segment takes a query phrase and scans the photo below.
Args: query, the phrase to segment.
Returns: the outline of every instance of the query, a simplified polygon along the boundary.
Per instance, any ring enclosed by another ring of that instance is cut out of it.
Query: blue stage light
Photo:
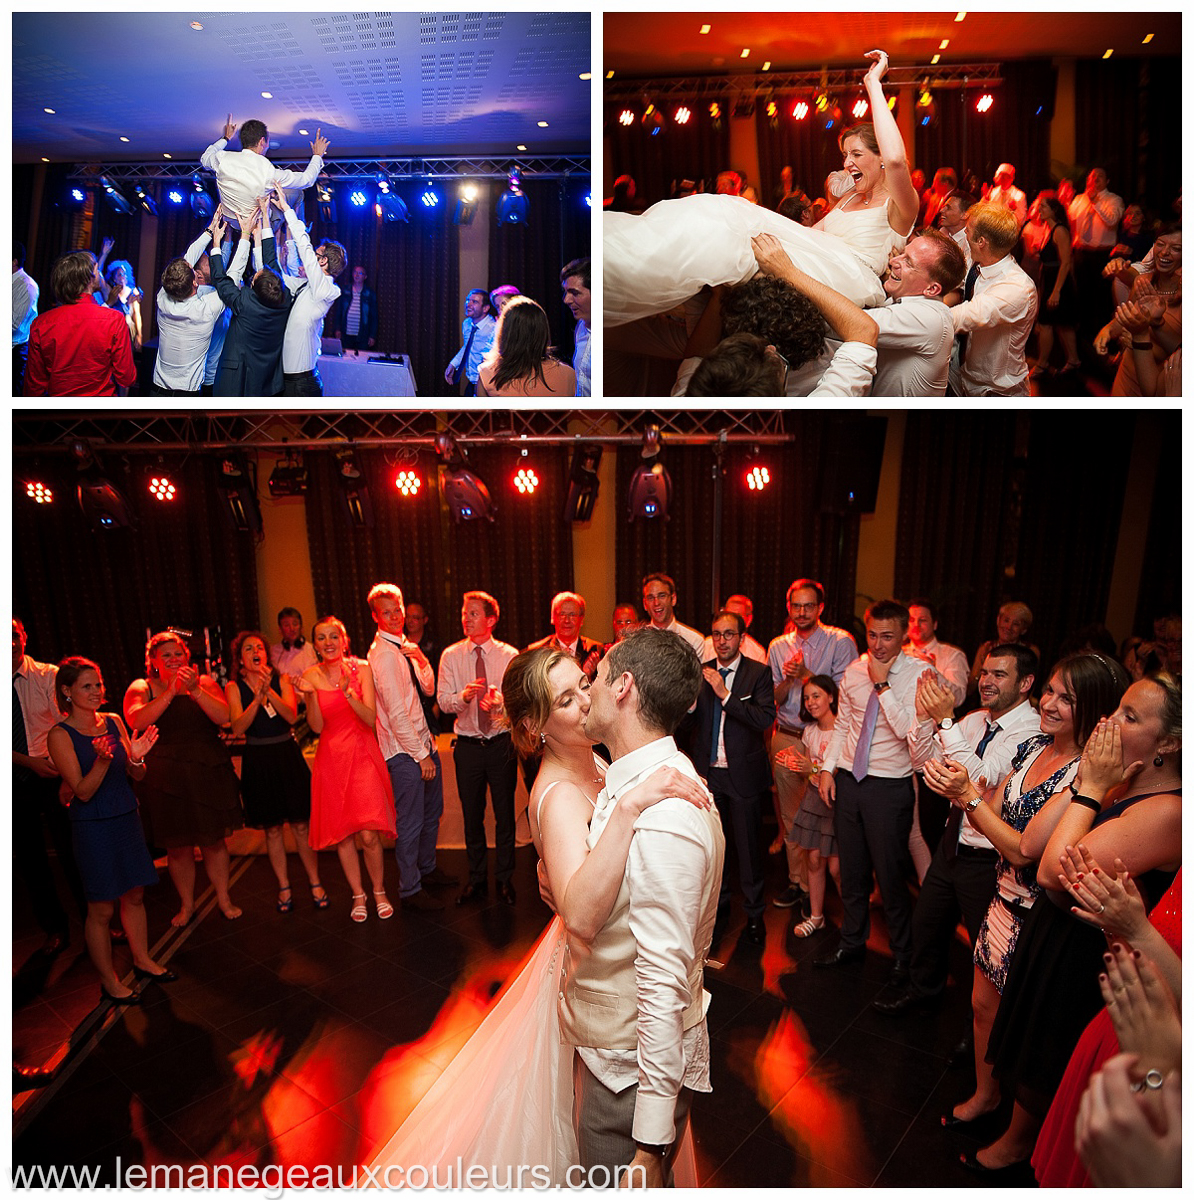
[[[350,194],[350,201],[354,207],[360,208],[365,206],[368,202],[368,197],[364,191],[357,189]]]
[[[168,194],[168,200],[175,205],[181,205],[183,202],[183,197],[181,193],[176,190],[171,190]]]
[[[439,196],[433,189],[427,189],[422,193],[420,198],[421,202],[425,208],[433,208],[439,205]]]
[[[585,198],[585,202],[587,207],[591,208],[592,204],[592,197],[591,192],[586,194]]]
[[[86,193],[77,187],[71,189],[71,199],[77,203],[83,203],[86,198]]]

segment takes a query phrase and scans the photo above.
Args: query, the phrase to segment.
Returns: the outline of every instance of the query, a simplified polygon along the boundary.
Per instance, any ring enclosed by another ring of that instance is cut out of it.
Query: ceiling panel
[[[163,156],[195,158],[219,135],[229,110],[238,124],[252,116],[265,121],[271,133],[271,157],[306,157],[317,126],[331,139],[330,156],[513,154],[520,143],[532,154],[586,153],[590,142],[590,83],[578,77],[592,68],[588,12],[367,13],[315,12],[220,13],[183,11],[176,13],[17,13],[13,15],[13,127],[14,161],[103,159],[146,160]]]

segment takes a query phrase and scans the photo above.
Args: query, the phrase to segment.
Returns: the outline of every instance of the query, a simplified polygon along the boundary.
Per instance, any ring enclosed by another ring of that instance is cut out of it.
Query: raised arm
[[[876,49],[864,56],[873,61],[863,80],[871,112],[871,117],[884,166],[884,176],[891,201],[888,212],[890,226],[898,234],[905,237],[913,230],[919,210],[919,197],[911,181],[904,143],[893,114],[888,107],[881,82],[888,69],[887,53]]]
[[[312,157],[306,169],[302,173],[280,168],[276,168],[271,183],[287,188],[306,188],[315,182],[322,167],[325,154],[330,143],[321,133],[321,129],[317,129],[316,139],[311,143]]]

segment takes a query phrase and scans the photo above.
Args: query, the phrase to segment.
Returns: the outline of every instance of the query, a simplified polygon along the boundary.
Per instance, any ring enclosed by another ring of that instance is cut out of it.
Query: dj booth
[[[328,397],[413,397],[418,395],[408,355],[388,356],[373,352],[348,350],[340,354],[322,353],[316,364],[323,386],[324,395]],[[339,344],[331,339],[324,339],[326,351],[329,340],[334,345]]]

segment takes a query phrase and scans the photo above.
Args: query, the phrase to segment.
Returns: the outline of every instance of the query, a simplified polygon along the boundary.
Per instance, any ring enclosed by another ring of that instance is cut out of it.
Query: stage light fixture
[[[184,201],[184,196],[176,189],[171,189],[167,195],[167,200],[174,205],[181,205]]]
[[[978,100],[975,105],[976,111],[985,114],[990,110],[993,104],[993,96],[988,93],[984,93]]]
[[[152,496],[159,501],[173,501],[176,496],[176,487],[165,474],[150,476],[149,491]]]
[[[532,495],[538,487],[540,481],[533,468],[523,467],[516,472],[514,479],[514,487],[523,495]]]
[[[33,480],[26,483],[26,495],[37,504],[49,504],[53,502],[53,492],[49,487],[39,480]]]
[[[691,112],[687,107],[683,105],[676,109],[674,116],[674,122],[678,125],[687,125],[690,121],[692,116]]]
[[[67,203],[69,207],[80,207],[85,204],[87,197],[86,191],[82,188],[76,185],[72,185],[67,192]]]
[[[394,486],[402,496],[408,498],[416,496],[422,485],[422,479],[414,469],[400,469],[394,477]]]
[[[817,93],[814,99],[814,108],[818,114],[822,114],[829,108],[829,97],[826,92],[822,91]]]
[[[333,187],[326,179],[316,181],[317,206],[322,221],[333,224],[337,222],[337,213]]]
[[[762,491],[770,482],[769,469],[765,466],[755,465],[746,473],[746,481],[748,489],[752,491]]]
[[[376,210],[383,220],[389,222],[408,222],[410,218],[407,205],[399,196],[392,192],[379,195]],[[332,220],[334,220],[334,206]]]
[[[634,113],[628,109],[623,109],[619,116],[619,123],[624,126],[628,127],[634,124]]]
[[[436,451],[443,463],[443,482],[442,491],[457,523],[463,521],[484,519],[494,523],[496,511],[487,488],[483,481],[467,468],[467,456],[449,432],[437,434],[435,442]]]
[[[197,221],[210,221],[214,212],[214,206],[211,198],[199,177],[195,176],[192,180],[193,187],[190,196],[190,205],[193,218]]]
[[[308,472],[299,455],[286,451],[284,458],[277,462],[266,484],[272,498],[281,498],[304,495],[307,491],[308,481]]]
[[[440,199],[438,194],[428,180],[428,184],[425,188],[420,197],[420,201],[425,209],[433,209],[438,207]]]
[[[132,206],[127,198],[123,194],[106,176],[101,176],[100,183],[103,193],[110,205],[120,214],[129,215],[132,211]]]
[[[591,192],[585,193],[585,201],[586,207],[592,208],[592,196]]]
[[[825,109],[820,112],[820,123],[823,130],[828,133],[834,133],[840,128],[843,117],[842,110],[836,99],[828,103]]]
[[[641,123],[649,136],[654,137],[658,136],[665,131],[666,121],[663,115],[654,104],[648,104],[641,119]]]
[[[723,112],[720,102],[714,101],[708,105],[708,111],[715,130],[720,130],[722,126]]]
[[[350,201],[354,208],[360,208],[364,207],[368,204],[369,200],[368,194],[360,187],[355,187],[350,193],[349,197]]]
[[[565,502],[564,519],[571,522],[586,522],[590,520],[599,491],[599,480],[597,472],[602,456],[602,446],[584,443],[574,450],[571,461],[569,490]]]
[[[651,425],[644,431],[641,455],[643,461],[635,470],[628,489],[628,519],[632,524],[636,517],[648,519],[660,518],[666,522],[669,518],[668,511],[673,489],[670,477],[659,459],[662,446],[660,428],[656,425]]]
[[[147,194],[141,186],[137,185],[135,191],[138,200],[142,208],[152,216],[158,216],[156,203],[152,197]]]
[[[95,528],[108,529],[131,526],[133,522],[132,514],[128,502],[121,491],[103,474],[99,463],[86,439],[76,439],[70,443],[69,452],[75,461],[78,474],[76,499],[85,517]]]
[[[796,102],[792,109],[792,115],[795,120],[802,121],[808,116],[810,110],[808,104],[802,100]]]
[[[500,196],[496,208],[496,219],[498,224],[526,224],[529,216],[529,203],[522,189],[521,171],[517,167],[512,169],[508,177],[508,190]]]
[[[223,452],[219,460],[219,472],[218,487],[224,501],[224,514],[234,532],[253,533],[258,539],[263,536],[262,518],[256,492],[256,474],[252,472],[244,455],[238,451]]]
[[[855,101],[851,110],[853,117],[860,120],[865,116],[869,108],[869,104],[865,98],[860,96]]]
[[[333,451],[333,459],[348,522],[355,528],[373,527],[373,516],[371,500],[366,480],[354,450],[350,447],[343,447]]]
[[[740,95],[735,99],[734,112],[735,118],[744,119],[750,118],[754,115],[755,107],[755,98],[751,95]]]

